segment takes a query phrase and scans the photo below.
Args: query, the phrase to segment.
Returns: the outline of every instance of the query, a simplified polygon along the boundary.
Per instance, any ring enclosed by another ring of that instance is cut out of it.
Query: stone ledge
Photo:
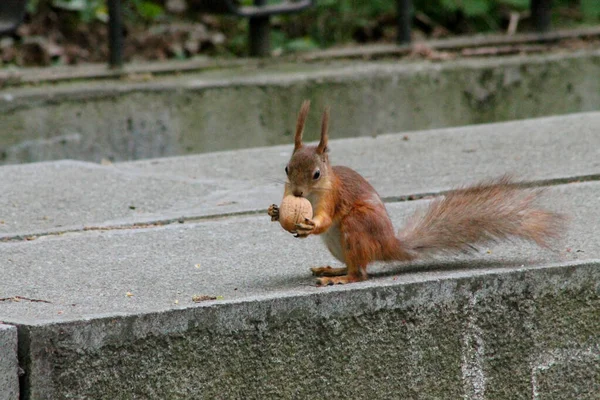
[[[6,297],[21,296],[35,301],[0,302],[0,318],[6,322],[32,324],[38,321],[59,321],[69,319],[85,319],[107,314],[131,314],[165,311],[193,305],[193,295],[221,296],[225,299],[239,299],[270,294],[320,293],[308,271],[309,266],[337,264],[318,237],[296,240],[265,214],[233,217],[159,227],[77,232],[55,236],[41,237],[36,240],[1,244],[4,264],[2,290]],[[444,267],[473,269],[502,267],[513,268],[522,266],[538,267],[562,261],[600,260],[600,246],[595,239],[600,210],[591,199],[600,197],[600,182],[558,185],[547,191],[546,206],[571,216],[570,226],[563,239],[551,252],[526,243],[507,244],[482,248],[480,253],[469,257],[442,257],[429,269],[418,263],[413,266],[400,264],[376,265],[369,269],[377,282],[384,284],[400,279],[444,278]],[[394,225],[399,229],[416,208],[426,204],[426,200],[387,204]]]
[[[224,59],[197,56],[189,60],[164,60],[156,62],[133,62],[125,64],[121,70],[108,69],[106,63],[71,66],[20,68],[10,68],[0,71],[0,87],[31,85],[88,79],[116,79],[124,77],[143,77],[149,74],[161,75],[165,74],[197,72],[220,68],[253,67],[290,62],[298,63],[308,61],[329,61],[337,59],[369,59],[373,57],[395,56],[409,54],[413,49],[413,45],[386,45],[375,44],[314,51],[283,57],[268,59],[239,58],[233,59],[228,58]],[[507,37],[507,35],[491,34],[420,41],[413,44],[416,45],[438,50],[461,49],[520,43],[552,43],[562,40],[597,37],[600,33],[598,26],[579,29],[555,30],[543,34],[535,33],[520,33]]]
[[[155,78],[140,82],[118,81],[69,83],[50,86],[5,90],[0,98],[0,162],[12,163],[74,158],[97,162],[104,158],[120,161],[124,160],[178,155],[288,143],[299,104],[308,96],[319,109],[329,104],[335,107],[332,122],[340,137],[370,136],[384,133],[445,127],[595,110],[600,107],[599,51],[589,51],[541,56],[466,60],[445,63],[337,62],[330,64],[291,64],[209,71],[203,73]],[[310,116],[308,124],[311,133],[318,124],[318,116]]]
[[[109,166],[74,161],[8,166],[0,168],[4,196],[0,196],[0,239],[78,230],[88,227],[123,226],[159,222],[168,222],[265,210],[269,204],[280,202],[284,177],[283,169],[289,158],[292,144],[281,146],[114,164]],[[356,169],[370,181],[383,197],[393,200],[411,195],[435,193],[478,180],[511,173],[524,180],[566,182],[581,179],[598,178],[600,173],[600,138],[595,127],[600,126],[600,112],[511,122],[409,133],[406,141],[403,134],[382,135],[375,138],[334,139],[331,144],[331,157],[334,164],[340,163]]]
[[[92,396],[101,400],[132,396],[147,398],[317,398],[469,398],[556,398],[576,391],[579,399],[594,399],[597,393],[597,377],[600,372],[598,330],[600,266],[599,261],[554,266],[448,274],[438,279],[422,278],[409,282],[330,288],[318,293],[252,299],[135,316],[114,316],[78,322],[41,323],[22,327],[30,348],[26,399],[42,399]]]
[[[0,322],[0,400],[19,400],[19,377],[18,379],[19,368],[17,356],[17,329],[15,326],[5,325]]]
[[[175,223],[164,226],[134,226],[147,217],[218,215],[208,205],[218,201],[244,212],[279,201],[282,185],[258,180],[273,171],[281,171],[289,155],[289,146],[102,166],[74,161],[2,167],[8,195],[1,198],[7,234],[37,229],[48,220],[34,218],[43,210],[67,224],[120,223],[124,229],[82,230],[1,243],[3,272],[0,290],[4,297],[21,296],[22,301],[0,301],[0,320],[18,326],[20,363],[27,373],[21,383],[21,397],[28,400],[93,397],[111,399],[126,397],[153,398],[423,398],[565,398],[577,393],[580,399],[595,399],[599,364],[600,246],[596,240],[600,210],[592,199],[600,198],[600,182],[575,182],[579,176],[597,180],[599,173],[597,131],[599,112],[561,117],[410,134],[407,141],[400,135],[339,140],[332,143],[332,156],[361,171],[391,201],[386,205],[396,226],[427,200],[395,202],[396,196],[418,193],[437,193],[455,185],[513,170],[537,184],[551,183],[544,205],[571,216],[570,228],[553,250],[540,250],[528,244],[517,243],[486,247],[474,256],[438,259],[410,264],[373,265],[369,281],[344,287],[315,288],[307,267],[334,261],[317,238],[295,239],[264,215],[241,215]],[[192,295],[220,296],[215,300],[194,304]],[[269,154],[266,162],[258,159],[257,154]]]

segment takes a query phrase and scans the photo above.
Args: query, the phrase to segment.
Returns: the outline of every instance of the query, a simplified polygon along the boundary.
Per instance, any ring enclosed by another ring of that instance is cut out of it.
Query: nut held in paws
[[[291,232],[296,231],[296,224],[304,221],[304,219],[311,219],[313,215],[311,203],[305,198],[289,195],[284,198],[280,206],[279,213],[279,221],[281,225],[286,231]]]

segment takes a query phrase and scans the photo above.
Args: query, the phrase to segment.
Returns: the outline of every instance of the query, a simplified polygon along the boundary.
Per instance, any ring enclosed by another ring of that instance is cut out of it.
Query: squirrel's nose
[[[303,192],[299,190],[294,190],[293,193],[294,196],[298,197],[302,197]]]

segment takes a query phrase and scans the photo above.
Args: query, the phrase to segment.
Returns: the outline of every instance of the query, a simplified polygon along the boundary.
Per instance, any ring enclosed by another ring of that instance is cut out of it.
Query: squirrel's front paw
[[[312,220],[308,219],[305,219],[303,223],[299,223],[295,225],[296,230],[295,231],[295,237],[304,238],[311,234],[314,230],[315,228],[315,224]]]
[[[271,216],[271,221],[278,221],[279,219],[279,208],[276,204],[272,204],[268,209],[268,215]]]

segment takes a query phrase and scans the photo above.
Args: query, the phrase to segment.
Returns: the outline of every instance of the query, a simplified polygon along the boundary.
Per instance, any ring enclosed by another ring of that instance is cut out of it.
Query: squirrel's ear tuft
[[[297,119],[295,135],[294,146],[294,152],[302,147],[302,138],[305,124],[306,120],[310,107],[310,100],[304,100],[300,109]]]
[[[326,107],[322,117],[321,130],[321,138],[319,143],[317,147],[317,154],[323,154],[328,151],[328,134],[329,120],[330,108]]]

